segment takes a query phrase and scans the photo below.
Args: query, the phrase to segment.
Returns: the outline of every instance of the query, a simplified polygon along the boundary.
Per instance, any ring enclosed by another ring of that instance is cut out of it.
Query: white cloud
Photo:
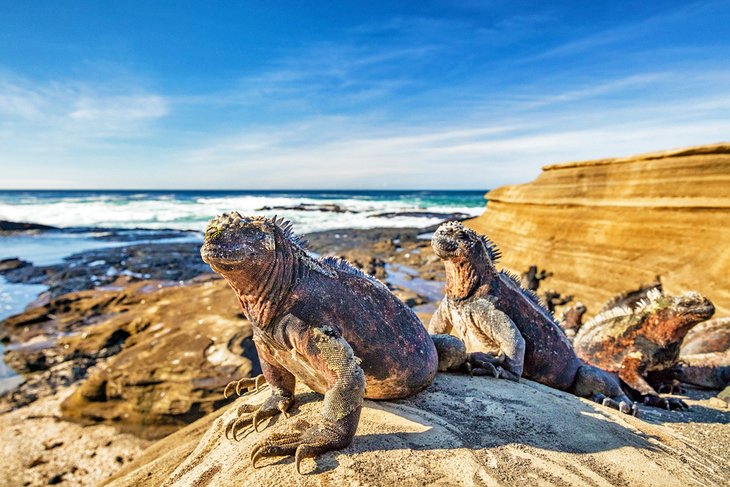
[[[79,82],[35,82],[21,78],[5,76],[0,78],[0,127],[16,131],[17,136],[24,137],[35,131],[45,134],[58,132],[83,134],[84,138],[99,137],[128,136],[146,122],[166,116],[169,112],[168,101],[161,95],[147,92],[133,86],[114,86],[114,82],[102,85]]]
[[[133,96],[99,97],[95,98],[83,97],[75,102],[75,109],[69,114],[70,118],[77,120],[104,121],[112,119],[129,121],[159,118],[165,116],[168,112],[167,102],[160,95],[137,95]]]

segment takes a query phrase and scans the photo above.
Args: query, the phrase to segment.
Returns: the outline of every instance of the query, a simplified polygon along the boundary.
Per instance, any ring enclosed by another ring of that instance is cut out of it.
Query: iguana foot
[[[632,402],[623,391],[617,378],[605,371],[590,365],[584,364],[578,369],[574,383],[572,387],[572,392],[580,397],[589,398],[593,401],[621,412],[625,414],[638,415],[638,406],[636,402]]]
[[[502,368],[494,364],[494,358],[487,354],[479,352],[468,353],[463,366],[464,370],[473,376],[482,376],[491,375],[499,379]]]
[[[465,370],[471,374],[476,376],[493,375],[494,377],[519,382],[520,376],[502,367],[506,357],[503,353],[496,357],[489,353],[477,352],[472,352],[467,355],[467,359],[464,365]]]
[[[686,392],[686,391],[678,380],[672,380],[674,381],[658,384],[655,389],[660,393],[675,394],[682,394]]]
[[[643,398],[643,403],[650,406],[661,408],[672,411],[674,410],[685,411],[689,409],[689,407],[683,400],[676,398],[666,398],[658,396],[652,395],[644,395]]]
[[[355,433],[360,414],[359,408],[338,421],[334,421],[323,418],[318,424],[312,425],[303,420],[296,421],[293,425],[288,427],[286,432],[278,433],[273,433],[256,444],[251,451],[251,461],[254,469],[258,460],[269,457],[294,455],[297,472],[301,474],[300,462],[306,458],[314,458],[323,453],[344,448],[350,444]]]
[[[628,398],[624,398],[617,400],[600,393],[598,393],[591,397],[591,400],[604,406],[607,407],[618,410],[622,413],[634,416],[638,416],[638,403],[629,401]]]
[[[239,434],[246,433],[250,433],[251,429],[258,431],[258,426],[261,421],[281,413],[288,417],[288,410],[293,403],[293,397],[272,395],[260,406],[245,404],[239,406],[237,413],[237,417],[229,422],[225,430],[225,437],[237,441]]]
[[[261,386],[266,385],[266,380],[263,375],[259,375],[253,378],[243,378],[237,381],[232,381],[227,384],[224,390],[224,398],[228,398],[232,390],[235,390],[236,394],[240,396],[241,394],[241,390],[245,390],[246,392],[250,392],[252,387],[257,393]]]

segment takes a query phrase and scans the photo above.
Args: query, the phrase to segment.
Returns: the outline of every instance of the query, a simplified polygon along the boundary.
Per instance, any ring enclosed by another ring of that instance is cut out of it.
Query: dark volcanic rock
[[[16,258],[10,258],[6,259],[0,260],[0,273],[3,273],[14,270],[31,265],[29,262]]]
[[[357,213],[356,211],[345,208],[337,204],[331,203],[320,204],[306,203],[302,203],[292,206],[266,206],[256,209],[255,211],[289,210],[292,211],[313,211],[337,213]]]
[[[422,211],[400,211],[396,212],[387,212],[370,215],[367,217],[371,218],[378,217],[384,218],[405,217],[432,218],[438,218],[448,222],[454,220],[461,221],[472,217],[470,215],[458,212],[450,213]]]
[[[15,222],[0,220],[0,232],[15,232],[19,231],[40,230],[44,231],[49,230],[58,230],[58,228],[51,226],[34,223],[24,222]]]
[[[5,278],[12,283],[44,284],[50,287],[38,304],[44,304],[48,298],[54,298],[64,294],[110,285],[119,286],[142,280],[186,281],[205,273],[210,273],[210,268],[199,258],[199,243],[169,243],[139,244],[93,250],[75,254],[67,258],[63,263],[49,266],[38,266],[26,265],[3,271]]]

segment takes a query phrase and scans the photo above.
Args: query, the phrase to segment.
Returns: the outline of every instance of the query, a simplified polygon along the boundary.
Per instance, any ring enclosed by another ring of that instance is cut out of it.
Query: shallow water
[[[202,237],[196,234],[174,238],[154,240],[145,239],[142,232],[139,239],[128,241],[118,241],[100,240],[93,238],[107,235],[101,232],[73,233],[51,231],[34,234],[28,233],[24,234],[20,233],[0,236],[0,259],[13,258],[19,258],[30,262],[37,266],[51,265],[61,263],[64,258],[77,253],[89,250],[130,245],[142,243],[169,243],[202,241]]]
[[[27,305],[35,299],[39,294],[47,289],[48,286],[32,284],[11,284],[6,281],[4,277],[0,276],[0,321],[8,317],[23,311]],[[23,378],[9,367],[3,360],[0,360],[0,393],[14,388],[22,382]],[[0,343],[0,356],[4,358],[4,346]]]

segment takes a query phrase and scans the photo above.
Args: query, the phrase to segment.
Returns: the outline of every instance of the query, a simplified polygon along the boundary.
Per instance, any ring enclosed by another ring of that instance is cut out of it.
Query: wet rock
[[[87,379],[62,405],[63,417],[87,423],[110,422],[122,430],[147,438],[160,438],[229,402],[221,395],[225,386],[230,380],[260,374],[260,366],[252,343],[250,324],[238,316],[238,302],[223,281],[210,281],[180,288],[163,289],[149,296],[144,304],[108,322],[97,324],[94,328],[122,329],[120,319],[149,323],[142,331],[132,331],[123,341],[121,351],[89,370]],[[113,335],[99,333],[93,349],[108,350]],[[70,340],[71,348],[87,347],[89,338],[81,339],[77,336]]]
[[[3,220],[0,220],[0,232],[14,232],[23,231],[38,230],[42,231],[51,230],[58,230],[58,228],[56,227],[40,224],[27,222],[15,222]]]
[[[290,206],[266,206],[256,209],[257,212],[266,211],[282,210],[293,211],[313,211],[337,213],[357,213],[357,211],[345,208],[340,205],[332,203],[319,204],[309,203],[299,203],[301,204]]]
[[[383,281],[387,277],[386,264],[384,260],[380,258],[360,252],[352,252],[339,256],[348,261],[354,266],[367,274],[375,277]]]
[[[13,270],[30,265],[30,263],[17,258],[9,258],[0,260],[0,273],[2,273]]]
[[[141,244],[93,250],[75,254],[65,259],[63,263],[49,266],[41,266],[25,265],[3,272],[6,279],[11,283],[42,284],[49,286],[48,291],[41,296],[35,304],[44,304],[51,299],[68,293],[103,287],[123,287],[131,283],[143,280],[161,280],[178,282],[192,279],[202,274],[211,273],[210,268],[199,258],[199,244],[194,242],[188,243],[167,243]]]
[[[426,218],[432,219],[437,218],[446,221],[462,221],[471,217],[471,215],[458,212],[448,213],[440,212],[418,211],[400,211],[396,212],[387,212],[370,215],[367,217],[372,218],[378,217],[385,218],[405,217]]]
[[[42,308],[33,309],[5,320],[5,327],[15,344],[6,353],[6,359],[16,371],[25,373],[25,382],[1,398],[5,410],[16,408],[52,394],[63,387],[82,381],[76,393],[67,399],[62,408],[65,417],[87,423],[110,422],[124,430],[149,438],[163,436],[228,402],[222,398],[222,390],[230,380],[260,373],[256,352],[252,342],[250,324],[239,316],[239,305],[224,280],[202,279],[196,283],[184,286],[170,286],[163,283],[140,282],[118,291],[85,291],[61,296]]]

